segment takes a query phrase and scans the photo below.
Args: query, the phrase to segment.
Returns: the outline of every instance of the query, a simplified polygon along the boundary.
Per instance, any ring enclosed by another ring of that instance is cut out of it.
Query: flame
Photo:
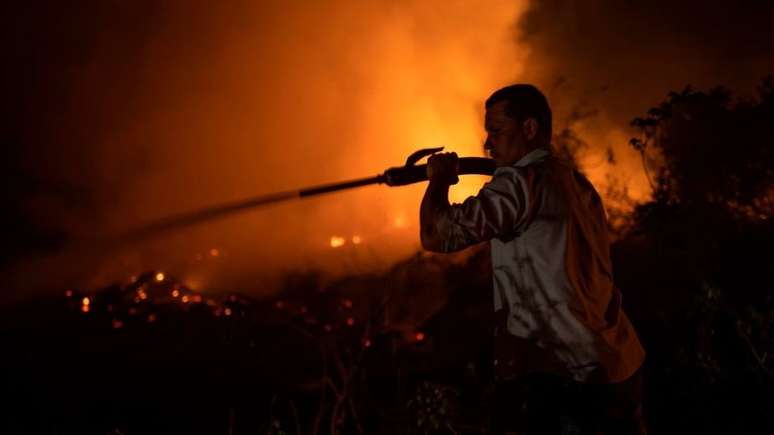
[[[346,243],[346,239],[342,237],[336,236],[332,236],[330,239],[330,246],[333,248],[337,248],[342,246]]]

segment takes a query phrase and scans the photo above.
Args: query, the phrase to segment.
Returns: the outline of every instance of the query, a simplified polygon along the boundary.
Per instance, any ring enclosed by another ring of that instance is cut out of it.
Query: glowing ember
[[[81,307],[81,311],[85,313],[87,313],[91,310],[90,309],[89,305],[82,305]]]
[[[232,313],[232,312],[231,308],[228,308],[228,307],[224,309],[224,313],[226,316],[230,316]]]
[[[202,302],[202,298],[200,294],[199,296],[198,294],[193,296],[193,302],[198,303]]]
[[[147,320],[150,324],[151,323],[155,322],[157,318],[155,314],[149,314],[147,318]]]
[[[351,308],[353,305],[352,301],[348,299],[344,299],[343,301],[342,299],[342,304],[347,308]]]
[[[219,250],[217,248],[213,248],[209,250],[209,255],[213,257],[218,257],[220,254]]]
[[[370,339],[365,339],[363,344],[364,344],[365,347],[370,347],[371,345],[372,344]]]
[[[346,242],[346,241],[343,237],[333,236],[330,239],[330,246],[333,248],[337,248],[343,246]]]
[[[355,321],[352,317],[348,317],[350,318],[347,318],[346,322],[348,326],[353,326],[355,322]]]
[[[117,319],[113,319],[112,323],[112,327],[115,329],[118,329],[122,327],[123,326],[123,322],[121,320]]]
[[[416,342],[417,341],[423,341],[425,338],[425,334],[421,332],[417,332],[415,335]]]
[[[181,299],[183,303],[188,303],[190,299],[189,296],[185,295]]]
[[[84,297],[82,300],[82,305],[85,306],[89,306],[90,304],[90,299],[88,297]]]
[[[174,298],[176,298],[180,296],[180,294],[179,290],[176,289],[171,292],[171,293]]]
[[[65,292],[65,296],[68,297],[72,297],[73,293],[72,290],[66,290]]]
[[[165,277],[166,276],[162,273],[160,272],[155,275],[155,278],[157,282],[161,282],[164,281]]]
[[[351,240],[353,244],[357,245],[361,243],[362,241],[361,237],[356,235],[354,236],[353,236]]]
[[[138,293],[139,299],[144,300],[145,300],[149,297],[148,296],[146,292],[142,290],[138,290]]]

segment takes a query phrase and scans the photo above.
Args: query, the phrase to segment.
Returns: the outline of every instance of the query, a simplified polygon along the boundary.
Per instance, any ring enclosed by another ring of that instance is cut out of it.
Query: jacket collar
[[[550,154],[550,150],[546,147],[540,147],[533,150],[528,153],[515,163],[511,166],[516,167],[524,167],[534,163],[539,162],[545,159]]]

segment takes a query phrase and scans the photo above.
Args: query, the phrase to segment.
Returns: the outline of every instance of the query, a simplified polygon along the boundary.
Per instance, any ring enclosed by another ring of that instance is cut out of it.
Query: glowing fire
[[[165,277],[164,273],[160,272],[155,275],[155,278],[157,282],[161,282],[164,281]]]
[[[337,248],[342,246],[346,243],[346,239],[342,237],[336,236],[332,236],[330,239],[330,246],[333,248]]]

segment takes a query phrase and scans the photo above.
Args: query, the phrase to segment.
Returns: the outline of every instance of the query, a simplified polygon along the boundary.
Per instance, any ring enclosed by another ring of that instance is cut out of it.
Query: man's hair
[[[518,121],[523,121],[531,116],[536,119],[538,123],[538,128],[537,137],[542,139],[547,144],[551,142],[552,134],[552,113],[546,98],[542,92],[532,85],[526,84],[515,84],[500,89],[496,91],[486,100],[485,106],[488,110],[495,104],[506,100],[505,112],[508,116]]]

